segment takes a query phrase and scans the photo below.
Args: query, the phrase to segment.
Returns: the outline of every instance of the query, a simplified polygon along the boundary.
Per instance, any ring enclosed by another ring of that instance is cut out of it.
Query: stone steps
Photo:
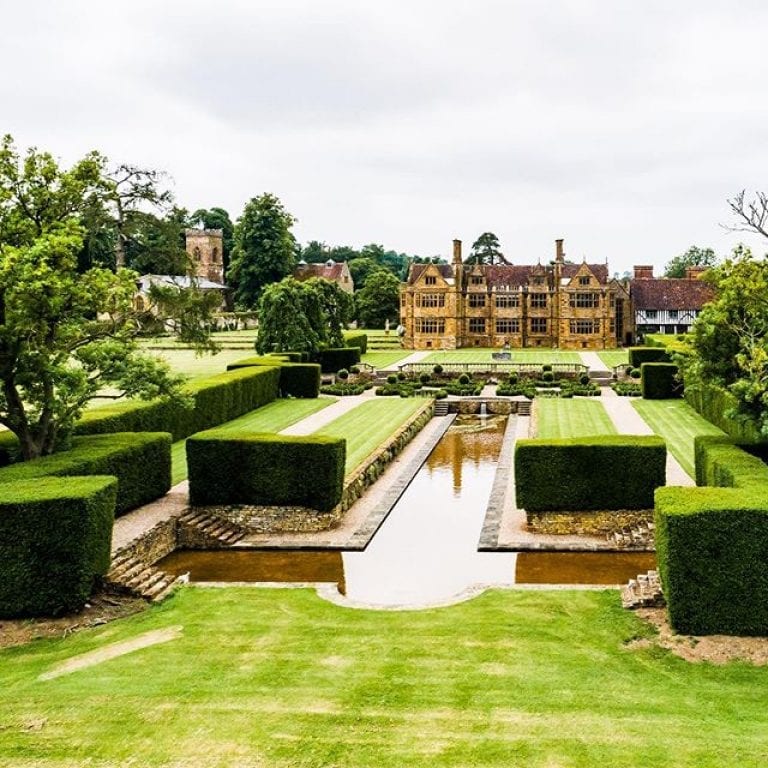
[[[182,583],[182,579],[155,567],[142,562],[134,556],[128,553],[118,553],[112,563],[109,571],[106,575],[104,581],[106,586],[116,591],[127,593],[143,598],[151,602],[160,602],[171,593],[178,584]]]
[[[663,607],[665,603],[658,574],[654,569],[645,574],[641,574],[635,579],[630,579],[627,585],[622,588],[621,594],[623,607],[631,610],[646,607]]]
[[[650,549],[654,549],[655,539],[654,523],[650,521],[641,523],[606,535],[606,539],[619,547],[626,548],[635,548],[644,547]]]
[[[433,414],[435,416],[444,416],[448,415],[449,411],[449,407],[448,403],[444,400],[438,400],[435,402]]]
[[[184,512],[178,519],[178,525],[191,530],[197,540],[202,538],[206,545],[217,548],[228,547],[241,540],[247,534],[244,529],[230,522],[193,508]]]
[[[517,416],[531,416],[531,401],[527,400],[520,400],[517,404]]]

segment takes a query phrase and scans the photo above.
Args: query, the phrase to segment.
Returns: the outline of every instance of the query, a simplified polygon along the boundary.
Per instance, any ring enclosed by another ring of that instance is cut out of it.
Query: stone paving
[[[588,366],[589,369],[595,371],[601,371],[610,370],[610,367],[603,362],[597,353],[590,351],[583,351],[579,353],[583,364]]]
[[[339,397],[338,401],[290,426],[282,430],[279,434],[299,436],[310,434],[319,430],[336,419],[357,407],[362,403],[375,397],[373,388],[360,395]]]
[[[407,357],[398,361],[395,366],[399,367],[407,364],[421,362],[435,350],[423,350],[414,352]]]

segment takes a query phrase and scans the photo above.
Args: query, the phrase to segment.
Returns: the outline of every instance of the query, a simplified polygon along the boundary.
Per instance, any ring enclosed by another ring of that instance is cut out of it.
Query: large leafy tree
[[[342,331],[351,317],[352,299],[333,282],[320,278],[314,278],[301,282],[289,277],[264,288],[259,305],[259,332],[255,349],[261,353],[276,351],[304,351],[313,353],[324,347],[334,347],[343,345]]]
[[[235,227],[233,248],[228,278],[235,290],[235,300],[238,306],[247,309],[255,307],[265,286],[277,282],[290,275],[296,263],[296,241],[290,229],[296,220],[287,212],[278,198],[272,194],[266,193],[249,201]]]
[[[705,278],[716,287],[716,298],[705,306],[692,328],[691,353],[681,359],[685,382],[689,385],[698,381],[717,384],[731,392],[737,400],[737,415],[753,423],[768,437],[768,260],[754,258],[749,249],[740,246],[735,249],[732,257],[710,270]]]
[[[680,254],[669,261],[665,268],[665,277],[674,278],[681,278],[685,277],[687,269],[691,267],[701,267],[712,268],[717,262],[717,257],[713,249],[709,248],[701,248],[692,244],[684,253]]]
[[[470,255],[464,262],[468,264],[485,264],[508,263],[500,249],[500,244],[497,236],[491,232],[485,232],[479,236],[472,246]]]
[[[355,299],[357,319],[363,326],[371,328],[379,328],[384,326],[386,320],[395,321],[399,315],[400,280],[387,269],[380,268],[368,276],[363,288],[355,294]]]
[[[63,170],[50,154],[32,149],[20,156],[9,136],[0,144],[0,422],[18,437],[23,458],[29,459],[52,452],[69,432],[87,403],[109,386],[118,395],[147,398],[179,396],[179,381],[161,361],[141,353],[135,340],[140,327],[132,304],[136,289],[136,273],[125,269],[112,270],[96,267],[78,272],[78,262],[86,232],[81,221],[90,206],[98,206],[100,196],[110,194],[110,180],[104,176],[105,159],[93,152],[71,167]]]

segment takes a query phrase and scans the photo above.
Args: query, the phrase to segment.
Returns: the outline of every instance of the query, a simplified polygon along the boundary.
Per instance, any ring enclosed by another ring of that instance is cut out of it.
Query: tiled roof
[[[293,277],[301,281],[315,277],[322,278],[338,282],[342,277],[345,264],[344,262],[330,264],[324,263],[312,263],[301,265],[294,270]]]
[[[451,280],[454,276],[453,267],[449,264],[412,264],[409,271],[408,282],[412,284],[419,278],[427,267],[431,266],[436,268],[441,276],[446,280]]]
[[[707,282],[697,279],[657,278],[644,278],[631,280],[630,291],[636,310],[701,309],[705,303],[714,298],[714,289]]]
[[[485,276],[487,284],[492,287],[517,287],[528,284],[533,274],[550,274],[552,268],[538,264],[520,265],[510,264],[506,265],[485,265],[477,266],[465,265],[465,274],[479,271]],[[587,266],[601,284],[607,284],[609,278],[608,267],[604,264],[587,264]],[[413,264],[407,281],[412,284],[416,282],[428,265],[422,264]],[[582,264],[562,264],[562,276],[568,278],[575,276],[582,267]],[[434,265],[445,279],[453,279],[454,273],[452,265],[446,264]]]
[[[609,273],[607,264],[602,263],[600,264],[586,264],[586,265],[599,282],[601,284],[607,284],[609,280]],[[562,276],[566,278],[573,278],[585,264],[574,264],[565,263],[562,267]]]

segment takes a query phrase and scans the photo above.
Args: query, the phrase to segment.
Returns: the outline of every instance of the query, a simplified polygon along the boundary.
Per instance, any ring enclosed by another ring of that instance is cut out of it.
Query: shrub
[[[192,505],[244,504],[269,505],[299,505],[326,512],[339,504],[343,487],[346,446],[345,440],[315,435],[296,437],[269,434],[243,433],[221,430],[210,430],[190,437],[186,445],[189,474],[190,500]],[[303,476],[297,478],[297,468],[302,468]]]
[[[359,375],[361,371],[361,368],[357,365],[350,367],[350,373],[354,375]]]
[[[640,379],[641,377],[641,370],[638,368],[632,368],[630,371],[629,376],[633,379]]]
[[[282,397],[311,398],[317,397],[319,392],[321,379],[320,366],[314,363],[279,361],[279,370],[278,394]],[[276,365],[274,356],[256,356],[241,359],[227,366],[227,371],[251,367]],[[210,424],[210,428],[219,424]]]
[[[597,436],[568,439],[530,439],[518,440],[515,451],[515,472],[518,506],[530,512],[636,509],[651,509],[654,489],[665,484],[666,447],[663,440],[655,436]]]
[[[346,332],[343,334],[344,338],[344,342],[347,347],[357,347],[360,351],[361,355],[367,353],[367,347],[368,337],[366,333],[358,332]]]
[[[762,439],[758,429],[754,424],[729,417],[735,411],[737,404],[735,397],[725,389],[712,384],[702,384],[698,383],[694,385],[686,385],[684,395],[686,402],[690,405],[702,416],[736,440],[747,442],[756,442]]]
[[[550,364],[545,364],[543,365],[542,366],[542,372],[551,372],[552,370],[552,365]]]
[[[117,487],[116,478],[94,476],[73,478],[43,478],[0,484],[0,617],[53,615],[81,609],[88,598],[96,578],[105,574],[109,567],[111,538]]]
[[[459,376],[458,381],[459,384],[466,385],[470,383],[470,376],[465,373],[464,373]]]
[[[626,376],[631,376],[632,370],[633,372],[633,367],[631,366],[627,366],[626,368],[625,366],[624,372]]]
[[[515,372],[510,372],[508,376],[508,380],[509,384],[513,384],[511,385],[517,384],[519,378],[517,373]]]
[[[386,380],[388,384],[393,385],[397,384],[397,383],[399,379],[398,375],[394,374],[389,374]]]
[[[590,384],[590,378],[588,374],[581,374],[579,378],[579,383],[582,385],[586,385]]]
[[[163,496],[169,490],[171,483],[171,436],[166,433],[116,433],[72,438],[72,448],[52,455],[6,467],[0,470],[0,487],[35,478],[101,475],[112,475],[118,479],[117,497],[114,511],[117,516]]]
[[[343,368],[336,372],[336,378],[341,379],[339,380],[346,381],[349,377],[349,371]]]
[[[425,373],[420,374],[419,379],[419,380],[422,385],[428,385],[431,379],[431,377],[429,373],[423,372]]]
[[[639,368],[643,363],[654,362],[671,362],[668,352],[664,348],[656,347],[633,347],[629,348],[628,353],[629,364],[631,368]]]
[[[439,375],[443,373],[443,369],[444,370],[442,365],[438,363],[439,364],[435,364],[433,368],[433,372],[435,375]]]
[[[362,394],[368,387],[363,384],[337,383],[335,384],[325,385],[320,388],[320,391],[324,394],[339,396],[352,396]]]
[[[344,347],[340,348],[331,348],[322,350],[318,353],[316,362],[320,364],[322,372],[327,373],[331,373],[342,368],[348,369],[360,362],[361,350],[357,347]]]
[[[402,381],[406,381],[407,377],[406,373],[400,370],[396,376],[397,380]]]
[[[542,372],[542,381],[548,384],[554,382],[554,373],[550,370]]]
[[[667,399],[682,396],[682,386],[678,378],[678,367],[671,363],[660,363],[642,363],[641,368],[641,385],[642,397],[646,399]]]
[[[281,373],[278,367],[248,367],[243,370],[234,370],[187,384],[186,389],[193,402],[191,409],[176,401],[158,400],[149,402],[139,401],[127,401],[87,411],[76,426],[75,433],[82,435],[123,432],[170,432],[175,440],[183,439],[193,433],[229,421],[270,402],[277,397]]]

